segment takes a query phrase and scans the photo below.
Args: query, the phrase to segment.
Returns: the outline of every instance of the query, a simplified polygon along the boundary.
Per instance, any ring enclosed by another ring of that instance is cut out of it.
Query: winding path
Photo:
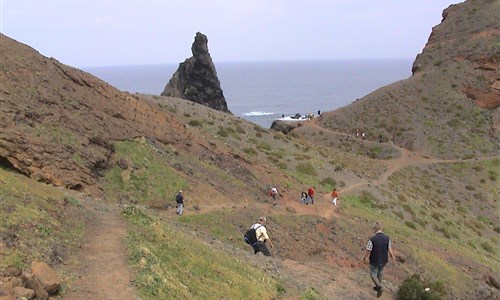
[[[70,270],[78,276],[73,285],[68,288],[63,299],[114,299],[135,300],[139,298],[131,281],[132,274],[126,263],[126,248],[124,243],[127,232],[127,226],[120,214],[121,209],[117,205],[101,203],[95,200],[88,200],[83,203],[86,208],[95,214],[95,222],[84,242],[78,257],[79,261],[68,266]],[[258,207],[268,214],[305,214],[321,216],[328,219],[336,216],[337,212],[330,202],[330,194],[317,195],[322,198],[313,205],[305,205],[301,203],[294,197],[286,195],[278,201],[278,205],[273,207],[270,202],[266,203],[244,202],[228,204],[218,204],[200,208],[200,212],[207,212],[230,208],[242,208],[250,205]],[[500,158],[499,156],[462,160],[448,160],[431,158],[398,146],[394,146],[401,154],[398,158],[378,161],[387,166],[377,179],[370,181],[362,179],[341,189],[341,194],[345,195],[362,188],[372,186],[379,186],[387,182],[392,174],[405,167],[439,163],[453,163]],[[304,269],[306,274],[310,272],[310,268],[298,262],[290,262],[282,261],[291,272]],[[335,134],[345,135],[319,126],[310,121],[309,126],[315,126],[322,130],[330,131]],[[188,208],[185,213],[186,215],[199,213]],[[339,278],[345,286],[351,282],[345,278]],[[382,299],[391,299],[391,293],[383,295]],[[331,285],[336,283],[331,281],[323,284]],[[330,276],[329,273],[319,272]],[[363,141],[369,143],[374,143],[370,141]]]

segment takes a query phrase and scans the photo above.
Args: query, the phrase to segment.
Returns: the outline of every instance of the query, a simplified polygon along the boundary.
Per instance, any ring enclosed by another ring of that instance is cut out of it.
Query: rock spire
[[[230,113],[222,91],[215,67],[208,50],[208,41],[207,36],[197,31],[196,36],[191,48],[193,56],[180,63],[179,67],[170,80],[161,95],[186,99],[197,103],[202,104],[217,110]]]

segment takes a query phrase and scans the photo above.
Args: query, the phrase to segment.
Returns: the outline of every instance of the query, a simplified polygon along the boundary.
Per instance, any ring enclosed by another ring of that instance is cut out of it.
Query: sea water
[[[335,110],[352,102],[387,84],[407,78],[411,75],[412,59],[386,59],[384,60],[342,60],[308,61],[252,62],[227,62],[215,63],[218,76],[229,110],[235,115],[267,128],[272,124],[273,120],[297,114],[305,115],[310,114],[316,115],[320,112]],[[177,68],[178,64],[118,66],[85,68],[83,69],[123,91],[156,95],[160,95]]]

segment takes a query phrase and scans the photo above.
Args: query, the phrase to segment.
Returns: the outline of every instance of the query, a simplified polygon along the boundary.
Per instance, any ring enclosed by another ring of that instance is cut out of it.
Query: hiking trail
[[[129,268],[126,263],[127,257],[125,242],[127,231],[127,227],[125,221],[120,214],[121,210],[116,204],[103,203],[98,200],[89,197],[82,201],[83,206],[93,214],[92,226],[82,242],[81,250],[77,255],[77,261],[70,264],[69,269],[76,273],[78,277],[68,289],[62,299],[74,300],[83,299],[106,300],[112,299],[131,300],[142,299],[136,295],[135,288],[131,282],[133,277]]]
[[[127,231],[126,221],[120,216],[121,208],[116,204],[105,203],[96,199],[86,198],[82,203],[95,217],[91,228],[84,239],[81,249],[77,255],[79,261],[69,263],[68,268],[79,277],[67,289],[62,299],[115,299],[134,300],[141,299],[132,283],[133,273],[126,264],[127,256],[125,242]],[[184,212],[185,215],[210,212],[228,208],[239,209],[249,206],[257,207],[267,214],[304,214],[320,216],[326,219],[331,219],[338,216],[337,208],[342,205],[342,197],[365,187],[379,186],[387,182],[392,174],[405,167],[439,163],[452,163],[499,158],[500,156],[458,160],[451,160],[432,158],[407,149],[392,145],[402,154],[396,158],[378,161],[385,165],[384,171],[372,180],[359,178],[358,181],[337,190],[339,194],[338,206],[332,206],[330,192],[316,195],[315,205],[305,205],[300,202],[299,198],[285,193],[276,206],[272,206],[272,201],[266,202],[250,202],[250,200],[232,204],[218,203],[202,207],[195,211],[188,205]],[[332,270],[330,264],[318,262],[302,262],[277,259],[283,271],[294,277],[307,277],[308,285],[324,287],[325,296],[329,299],[342,298],[366,298],[374,295],[369,290],[371,283],[367,270],[367,266],[362,265],[357,261],[345,262],[348,268],[354,271],[354,275],[339,267]],[[380,299],[393,299],[395,286],[384,292]],[[359,295],[351,295],[351,290],[361,286],[367,286]],[[313,126],[342,135],[348,134],[335,132],[319,126],[311,121],[308,126]],[[174,210],[163,212],[172,218],[176,218]],[[376,143],[372,141],[362,141],[366,143]]]

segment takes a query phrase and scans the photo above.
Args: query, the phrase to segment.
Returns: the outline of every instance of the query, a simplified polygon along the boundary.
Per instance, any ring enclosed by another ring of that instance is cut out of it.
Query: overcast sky
[[[191,56],[191,46],[197,30],[207,35],[212,58],[215,62],[322,59],[413,58],[421,52],[434,26],[441,22],[443,8],[463,1],[442,0],[203,0],[1,0],[1,32],[36,49],[45,56],[54,57],[64,63],[77,67],[147,64],[178,63]]]

